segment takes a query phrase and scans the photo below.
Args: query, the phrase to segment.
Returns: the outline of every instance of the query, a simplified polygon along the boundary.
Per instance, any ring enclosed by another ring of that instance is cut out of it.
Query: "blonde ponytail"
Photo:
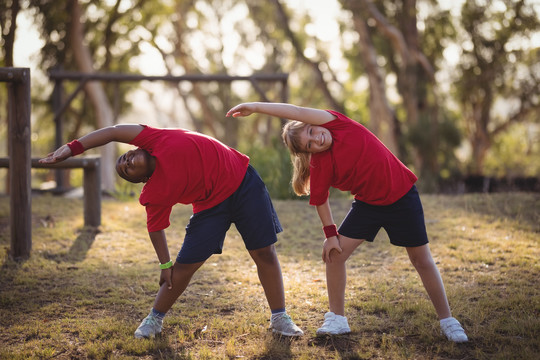
[[[292,156],[293,169],[292,186],[295,193],[300,196],[305,195],[309,195],[310,191],[309,181],[310,179],[310,158],[311,154],[305,153],[300,153]]]

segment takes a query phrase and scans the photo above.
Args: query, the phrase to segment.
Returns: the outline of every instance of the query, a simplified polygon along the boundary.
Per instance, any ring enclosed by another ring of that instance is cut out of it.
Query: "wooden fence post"
[[[101,224],[101,184],[100,157],[87,161],[93,161],[94,166],[85,166],[84,171],[83,185],[84,191],[84,220],[85,226],[99,227]]]
[[[32,245],[31,234],[31,127],[30,68],[0,68],[0,81],[7,82],[8,88],[8,135],[10,139],[8,153],[9,157],[10,197],[10,221],[11,243],[10,255],[16,260],[27,259],[30,255]]]

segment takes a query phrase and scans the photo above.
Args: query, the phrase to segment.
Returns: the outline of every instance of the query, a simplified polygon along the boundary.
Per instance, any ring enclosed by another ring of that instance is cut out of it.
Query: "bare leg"
[[[249,251],[249,253],[256,265],[260,282],[263,287],[267,300],[271,310],[280,309],[285,308],[285,301],[283,281],[279,260],[278,260],[274,245],[271,245],[264,248]]]
[[[432,257],[428,244],[418,247],[406,247],[410,260],[416,269],[431,300],[440,320],[452,316],[446,295],[444,285],[438,269]]]
[[[364,240],[354,239],[339,235],[340,245],[343,251],[340,253],[334,251],[330,254],[331,262],[326,263],[326,273],[327,287],[329,302],[329,310],[338,315],[344,316],[344,306],[346,282],[346,261],[352,253]]]
[[[185,264],[175,263],[173,268],[172,281],[172,289],[168,289],[166,283],[163,283],[156,297],[154,304],[154,309],[165,314],[171,308],[174,303],[187,287],[194,273],[201,267],[204,262],[199,262],[192,264]]]

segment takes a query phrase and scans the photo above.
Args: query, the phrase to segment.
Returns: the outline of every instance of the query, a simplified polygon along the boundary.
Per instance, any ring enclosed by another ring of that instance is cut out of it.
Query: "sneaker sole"
[[[157,333],[153,335],[147,336],[139,335],[135,334],[134,337],[138,339],[149,339],[157,337],[161,335],[161,332]]]
[[[465,343],[469,341],[468,337],[467,339],[454,340],[449,338],[445,336],[446,339],[451,342],[458,343]]]
[[[464,343],[469,341],[469,339],[467,336],[465,339],[455,340],[452,339],[445,334],[441,330],[441,335],[449,341],[451,342],[458,343]]]
[[[286,333],[273,329],[272,330],[273,333],[289,337],[300,337],[304,335],[303,333],[299,334],[295,333]]]
[[[340,330],[342,331],[334,332],[318,331],[317,330],[316,335],[322,335],[320,336],[329,335],[342,335],[351,333],[351,330]]]

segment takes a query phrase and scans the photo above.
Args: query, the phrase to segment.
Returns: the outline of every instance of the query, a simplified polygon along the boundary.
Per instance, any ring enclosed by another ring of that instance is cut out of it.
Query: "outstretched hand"
[[[248,116],[255,112],[256,112],[255,105],[256,104],[250,103],[245,103],[237,105],[229,110],[226,115],[228,117],[232,116],[233,117],[243,117]]]
[[[322,260],[326,263],[330,263],[332,262],[331,257],[333,251],[337,251],[338,253],[342,253],[342,249],[340,245],[338,237],[334,236],[325,240],[323,245]]]
[[[39,163],[48,164],[52,164],[60,162],[67,159],[68,158],[72,155],[72,153],[70,149],[67,145],[63,145],[55,151],[48,154],[46,158],[39,159]]]

